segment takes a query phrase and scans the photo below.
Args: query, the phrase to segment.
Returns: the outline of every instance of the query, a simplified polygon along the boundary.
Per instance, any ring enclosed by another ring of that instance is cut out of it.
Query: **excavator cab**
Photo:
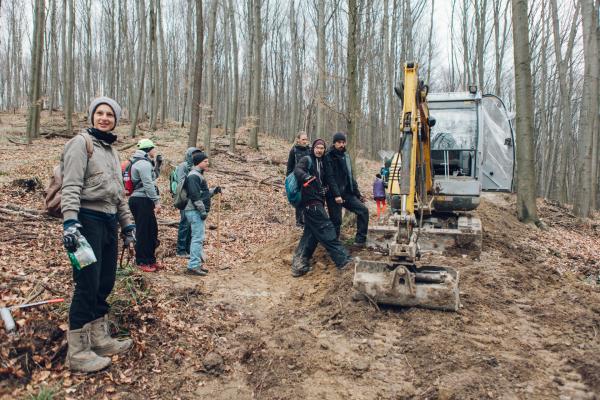
[[[398,141],[399,145],[391,160],[389,179],[390,213],[383,224],[370,227],[369,232],[370,247],[386,257],[360,259],[356,264],[353,284],[355,289],[372,300],[381,303],[456,311],[460,305],[458,285],[460,272],[449,266],[425,264],[420,260],[425,254],[478,256],[481,251],[482,239],[481,221],[471,212],[479,206],[482,189],[511,191],[514,160],[514,139],[507,114],[498,98],[483,96],[474,88],[464,93],[428,93],[428,88],[418,77],[418,64],[406,63],[402,88],[395,90],[402,104]]]

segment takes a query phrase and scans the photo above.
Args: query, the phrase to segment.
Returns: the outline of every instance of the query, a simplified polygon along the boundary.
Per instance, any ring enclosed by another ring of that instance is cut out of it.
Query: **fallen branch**
[[[135,142],[130,144],[129,144],[122,147],[117,150],[122,151],[123,151],[133,147],[138,143]]]
[[[10,137],[7,137],[8,141],[14,144],[19,145],[27,145],[30,143],[23,142],[16,140],[15,140]]]

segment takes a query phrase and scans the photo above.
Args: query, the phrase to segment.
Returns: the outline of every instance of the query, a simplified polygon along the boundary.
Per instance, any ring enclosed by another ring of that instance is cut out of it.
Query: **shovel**
[[[4,323],[6,331],[9,332],[15,329],[16,325],[11,313],[12,310],[31,307],[46,304],[56,303],[63,302],[65,298],[57,298],[59,299],[54,299],[37,302],[19,305],[14,306],[9,308],[5,307],[0,308],[0,315]]]

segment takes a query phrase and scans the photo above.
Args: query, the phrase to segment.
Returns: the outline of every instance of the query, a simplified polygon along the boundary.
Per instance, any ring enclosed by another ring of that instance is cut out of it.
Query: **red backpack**
[[[134,163],[143,159],[139,158],[134,158],[133,160],[129,159],[122,162],[121,165],[123,180],[126,196],[130,196],[136,188],[137,184],[134,184],[131,174],[131,169]]]

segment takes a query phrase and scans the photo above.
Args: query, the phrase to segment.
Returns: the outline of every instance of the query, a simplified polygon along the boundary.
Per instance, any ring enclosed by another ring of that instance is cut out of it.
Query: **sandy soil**
[[[120,275],[113,301],[114,332],[126,332],[134,338],[135,348],[127,355],[113,358],[113,365],[106,371],[87,376],[72,374],[64,368],[66,307],[32,309],[15,315],[21,322],[17,335],[8,336],[0,329],[0,397],[9,399],[39,393],[43,387],[54,392],[56,398],[307,399],[600,399],[600,220],[577,221],[565,207],[539,200],[539,210],[549,229],[543,231],[520,224],[515,217],[515,196],[504,194],[485,195],[477,214],[484,225],[483,251],[480,257],[437,257],[431,261],[456,267],[460,272],[461,309],[456,313],[380,306],[352,299],[352,271],[338,272],[321,248],[316,253],[313,271],[301,278],[292,278],[288,268],[300,231],[292,226],[292,209],[286,204],[280,184],[289,143],[263,137],[261,153],[248,150],[241,134],[238,154],[227,154],[223,137],[218,137],[210,183],[225,187],[218,229],[208,229],[207,248],[211,273],[202,279],[181,274],[186,264],[174,257],[175,227],[161,224],[159,257],[166,269],[156,274],[144,274],[126,269]],[[18,304],[40,291],[37,300],[71,293],[69,266],[60,244],[59,221],[0,212],[4,224],[0,231],[0,306]],[[0,162],[0,209],[11,203],[30,209],[41,209],[42,190],[27,191],[12,184],[14,179],[35,177],[45,182],[66,138],[40,139],[26,147],[7,142],[5,130],[0,138],[3,156]],[[166,158],[177,162],[185,148],[184,132],[174,126],[154,134]],[[377,163],[360,162],[362,189],[367,192]],[[177,211],[166,205],[161,221],[177,221]],[[160,183],[165,203],[169,203],[165,179]],[[216,248],[217,230],[223,247]],[[217,228],[214,214],[208,224]],[[5,125],[13,119],[0,115]],[[51,130],[53,119],[43,121]]]

